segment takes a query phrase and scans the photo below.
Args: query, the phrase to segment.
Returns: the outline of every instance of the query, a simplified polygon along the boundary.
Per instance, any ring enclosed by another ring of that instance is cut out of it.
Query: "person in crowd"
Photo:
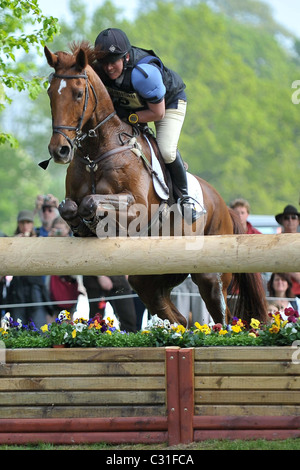
[[[65,309],[70,312],[72,317],[76,309],[79,295],[87,295],[82,281],[82,276],[74,275],[66,275],[62,276],[54,275],[47,276],[47,287],[49,291],[50,299],[55,302],[52,307],[52,314],[49,318],[49,322],[54,321],[60,311]],[[55,219],[53,221],[48,234],[49,237],[68,237],[72,235],[70,228],[64,219],[59,216]],[[65,302],[70,301],[69,304]]]
[[[63,237],[72,236],[72,232],[69,226],[65,220],[61,217],[57,216],[53,221],[49,230],[48,235],[49,236],[61,236]]]
[[[37,236],[41,236],[45,237],[48,236],[53,220],[59,216],[58,207],[59,203],[57,198],[51,194],[46,195],[38,195],[36,199],[35,208],[35,213],[37,213],[42,223],[41,227],[36,229]]]
[[[50,300],[42,276],[13,276],[13,277],[7,289],[7,304],[21,304],[18,306],[9,308],[9,312],[16,322],[19,318],[24,326],[32,322],[34,323],[35,327],[39,328],[45,324],[47,319],[47,315],[50,311],[49,306],[42,305]],[[15,236],[20,237],[35,237],[36,235],[34,228],[34,214],[32,211],[24,210],[19,212],[17,219],[17,228],[15,232]],[[37,304],[27,306],[25,304]]]
[[[169,170],[174,184],[183,196],[179,200],[183,213],[189,215],[187,221],[195,221],[203,212],[188,194],[186,170],[178,148],[178,143],[186,112],[187,100],[184,83],[181,77],[175,72],[167,68],[156,54],[152,51],[132,46],[125,32],[116,28],[109,28],[100,32],[95,41],[95,48],[97,55],[96,71],[107,88],[113,101],[116,111],[120,118],[128,120],[131,124],[144,126],[150,122],[154,122],[157,142],[163,158]]]
[[[34,226],[34,214],[32,211],[28,210],[23,210],[18,213],[17,220],[17,226],[14,235],[20,237],[29,237],[36,236],[36,232]]]
[[[288,205],[284,208],[283,212],[276,215],[275,216],[276,221],[282,226],[282,233],[299,233],[300,218],[300,214],[297,210],[293,205]],[[293,294],[300,298],[300,272],[293,273],[289,273],[291,277],[292,281],[292,290]]]
[[[292,283],[290,275],[287,273],[272,273],[272,274],[268,283],[268,289],[269,297],[268,301],[270,308],[276,307],[277,311],[280,311],[283,316],[284,314],[284,308],[292,308],[300,313],[300,300],[295,297],[292,292]]]
[[[239,217],[241,223],[246,234],[261,234],[261,232],[257,229],[247,220],[249,216],[250,212],[250,205],[248,201],[244,199],[240,198],[233,200],[230,204],[230,208],[234,210]]]
[[[101,313],[103,315],[104,306],[103,301],[107,297],[117,297],[114,299],[110,299],[109,301],[120,324],[120,330],[128,332],[136,332],[137,328],[137,321],[134,301],[132,297],[132,291],[126,276],[105,276],[83,276],[83,283],[86,289],[87,295],[89,299],[90,311],[90,318],[93,318],[97,313]],[[100,298],[100,302],[96,301],[91,301],[91,299],[97,299]],[[122,296],[127,296],[123,298]]]
[[[187,321],[187,327],[189,328],[194,326],[197,321],[201,325],[213,323],[213,320],[210,315],[206,307],[205,303],[199,293],[198,287],[192,280],[190,274],[181,284],[175,287],[172,291],[171,295],[171,299],[174,304],[179,311],[185,318]]]
[[[249,216],[250,212],[250,203],[245,199],[241,198],[237,198],[230,203],[230,207],[238,216],[245,234],[263,234],[257,229],[247,220]],[[257,277],[261,277],[265,291],[267,290],[267,282],[270,277],[270,273],[257,273]],[[232,308],[235,301],[234,298],[229,298],[228,303],[229,301],[229,307]],[[232,290],[232,285],[231,285],[228,293],[232,295],[239,293]]]
[[[297,210],[293,205],[288,205],[284,208],[283,212],[276,215],[275,216],[276,221],[282,226],[282,233],[297,233],[298,231],[299,226],[300,222],[300,214]]]

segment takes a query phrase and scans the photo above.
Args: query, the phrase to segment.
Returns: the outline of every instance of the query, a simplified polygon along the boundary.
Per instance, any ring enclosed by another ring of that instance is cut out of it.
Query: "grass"
[[[78,450],[82,451],[86,450],[90,451],[95,450],[99,451],[103,450],[108,451],[112,450],[115,451],[132,450],[130,451],[156,450],[167,451],[171,450],[182,451],[192,451],[217,450],[224,451],[261,450],[300,450],[300,439],[275,440],[270,441],[262,439],[256,440],[211,440],[196,442],[186,445],[181,444],[177,446],[168,447],[167,444],[150,445],[138,444],[133,445],[129,444],[117,445],[111,445],[104,443],[89,445],[62,445],[58,446],[50,444],[41,443],[37,445],[30,444],[26,446],[6,445],[0,446],[0,451],[9,450],[17,451],[22,450],[56,451],[63,450],[73,451]]]

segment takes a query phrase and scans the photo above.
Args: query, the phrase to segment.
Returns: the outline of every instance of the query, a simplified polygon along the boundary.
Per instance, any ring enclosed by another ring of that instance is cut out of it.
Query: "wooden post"
[[[193,442],[193,427],[194,405],[194,349],[190,348],[184,348],[179,350],[179,389],[180,411],[181,442],[186,444],[192,442]]]
[[[170,446],[179,444],[181,442],[180,421],[180,409],[179,386],[179,369],[178,362],[179,352],[179,348],[175,347],[167,347],[166,350],[166,381],[167,403],[168,436],[168,442]]]

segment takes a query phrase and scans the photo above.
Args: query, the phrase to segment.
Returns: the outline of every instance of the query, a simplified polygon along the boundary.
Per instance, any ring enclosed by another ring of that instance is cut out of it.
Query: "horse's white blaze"
[[[65,88],[66,88],[67,84],[65,80],[63,78],[60,83],[59,89],[58,90],[58,94],[61,94],[62,89]]]

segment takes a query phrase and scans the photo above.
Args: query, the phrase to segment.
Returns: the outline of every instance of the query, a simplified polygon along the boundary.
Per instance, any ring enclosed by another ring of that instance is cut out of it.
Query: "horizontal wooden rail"
[[[212,272],[293,272],[300,270],[300,234],[278,234],[276,235],[238,235],[191,237],[158,238],[154,237],[140,238],[109,238],[105,239],[91,238],[52,238],[48,237],[28,238],[9,237],[0,239],[0,250],[1,272],[11,275],[69,275],[73,274],[92,275],[104,274],[109,275],[136,274],[140,275],[153,274]]]

